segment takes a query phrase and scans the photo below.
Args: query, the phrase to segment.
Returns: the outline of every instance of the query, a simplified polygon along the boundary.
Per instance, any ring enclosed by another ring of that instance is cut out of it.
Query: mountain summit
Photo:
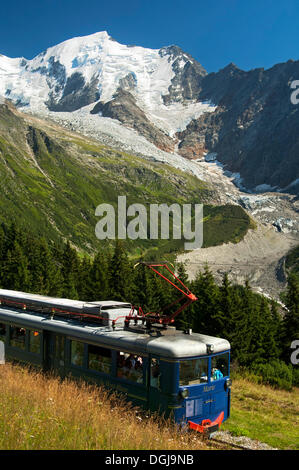
[[[211,159],[211,155],[225,165],[225,169],[236,174],[244,187],[252,191],[277,190],[289,190],[297,193],[299,178],[298,139],[299,107],[291,103],[290,83],[299,78],[299,61],[292,61],[277,65],[268,70],[258,69],[245,72],[232,63],[216,73],[207,73],[200,63],[176,45],[153,49],[119,44],[105,31],[86,36],[70,39],[48,49],[32,59],[0,57],[0,97],[8,99],[24,111],[51,118],[83,133],[101,139],[104,134],[109,136],[109,143],[122,145],[130,141],[133,150],[141,155],[147,147],[147,154],[153,153],[158,149],[173,155],[178,153],[188,159]]]
[[[98,101],[105,103],[112,99],[118,89],[124,89],[134,93],[137,100],[150,109],[161,106],[164,102],[169,103],[192,100],[197,97],[199,90],[199,82],[207,73],[199,63],[175,45],[156,50],[135,46],[129,46],[120,44],[113,39],[104,31],[87,36],[74,38],[49,48],[31,60],[0,57],[0,94],[9,98],[23,106],[28,106],[37,110],[45,106],[50,110],[71,112]]]

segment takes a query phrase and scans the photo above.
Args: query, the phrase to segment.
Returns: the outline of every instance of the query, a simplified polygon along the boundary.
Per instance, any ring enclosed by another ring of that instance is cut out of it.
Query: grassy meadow
[[[187,434],[182,435],[171,423],[164,421],[160,418],[150,417],[130,406],[117,395],[109,395],[103,389],[69,380],[61,381],[54,376],[47,377],[35,371],[22,367],[7,364],[0,367],[0,450],[150,450],[170,450],[177,449],[181,450],[202,449],[206,448],[205,444],[195,435]]]
[[[0,450],[160,450],[203,450],[209,448],[198,435],[191,433],[180,434],[174,425],[158,417],[150,416],[129,405],[118,396],[93,386],[68,380],[60,381],[57,377],[44,375],[26,368],[9,364],[0,366]],[[268,386],[256,384],[245,378],[236,378],[233,383],[231,417],[223,426],[223,430],[228,430],[236,435],[243,435],[259,440],[279,449],[299,449],[299,389],[295,389],[291,392],[276,390]]]
[[[290,391],[276,389],[269,386],[255,383],[253,379],[238,377],[233,382],[232,392],[231,413],[231,417],[222,426],[223,430],[227,430],[237,436],[241,435],[256,439],[269,445],[273,448],[294,450],[299,448],[299,388],[294,388]]]

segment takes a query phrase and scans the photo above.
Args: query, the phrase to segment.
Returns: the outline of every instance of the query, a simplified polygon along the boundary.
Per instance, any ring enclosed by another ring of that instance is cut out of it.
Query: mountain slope
[[[67,239],[81,250],[87,252],[93,252],[103,243],[95,237],[95,226],[99,219],[95,215],[95,208],[102,203],[111,203],[116,209],[119,195],[127,195],[127,206],[133,203],[143,203],[147,208],[149,203],[205,203],[206,231],[205,244],[209,245],[242,238],[250,225],[250,220],[245,211],[238,206],[213,206],[216,196],[213,188],[192,175],[112,149],[53,124],[22,114],[8,104],[0,105],[0,169],[1,181],[0,220],[30,225],[32,231],[51,240]],[[183,249],[183,240],[138,240],[129,243],[129,249],[136,254],[143,253],[147,250],[157,250],[155,254]],[[218,225],[221,218],[226,219],[227,225],[225,231]]]
[[[180,154],[190,158],[194,158],[202,156],[204,152],[216,153],[219,161],[224,164],[226,169],[241,175],[242,185],[249,189],[258,191],[269,190],[284,190],[298,192],[299,162],[299,139],[297,130],[299,125],[299,106],[292,104],[290,83],[299,76],[299,61],[288,61],[287,63],[279,64],[268,70],[257,69],[246,72],[239,69],[233,64],[216,73],[209,74],[202,80],[199,98],[203,100],[208,99],[217,105],[217,110],[211,114],[205,114],[190,123],[184,131],[178,135]]]
[[[105,102],[107,103],[98,102],[90,112],[92,114],[96,114],[100,113],[102,117],[109,117],[113,119],[116,119],[127,126],[134,129],[155,145],[162,150],[170,152],[174,150],[174,141],[162,131],[151,123],[144,112],[139,108],[133,95],[129,92],[120,88],[119,88],[113,96],[111,101]]]

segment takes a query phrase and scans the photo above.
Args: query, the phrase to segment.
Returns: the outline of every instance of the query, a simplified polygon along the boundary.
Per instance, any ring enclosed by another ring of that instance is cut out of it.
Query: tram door
[[[56,371],[60,375],[65,376],[65,336],[48,332],[45,332],[44,339],[45,337],[45,366],[46,370],[51,370]]]

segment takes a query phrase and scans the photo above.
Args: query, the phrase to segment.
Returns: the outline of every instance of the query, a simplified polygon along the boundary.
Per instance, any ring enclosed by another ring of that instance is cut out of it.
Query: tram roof
[[[76,320],[59,317],[49,318],[49,315],[27,311],[25,312],[14,308],[0,307],[0,321],[18,325],[25,328],[50,331],[59,334],[67,335],[68,337],[108,348],[131,352],[137,354],[150,354],[172,359],[201,356],[207,355],[207,345],[213,345],[213,353],[217,353],[231,349],[228,341],[224,339],[196,333],[188,334],[178,330],[172,335],[155,335],[144,333],[138,333],[118,327],[114,330],[109,327],[105,327],[83,322]]]
[[[93,308],[101,309],[114,308],[112,307],[121,308],[131,308],[131,304],[127,302],[123,302],[114,300],[92,301],[87,302],[78,300],[74,300],[66,298],[59,298],[46,296],[42,295],[4,289],[0,289],[0,298],[8,300],[12,302],[19,303],[26,303],[43,307],[47,307],[68,308],[74,311],[84,311],[84,309],[89,310]]]

